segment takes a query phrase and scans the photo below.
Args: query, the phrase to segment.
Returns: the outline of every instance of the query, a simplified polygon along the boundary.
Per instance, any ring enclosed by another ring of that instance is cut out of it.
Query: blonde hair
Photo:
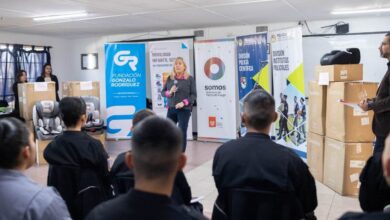
[[[187,79],[188,79],[190,75],[189,74],[187,71],[187,65],[182,57],[177,57],[174,62],[175,63],[179,60],[182,61],[183,65],[184,63],[185,68],[184,72],[183,75],[184,73],[184,78]],[[170,78],[171,80],[175,80],[175,77],[177,73],[175,71],[175,65],[173,66],[173,70],[171,74],[170,73]]]

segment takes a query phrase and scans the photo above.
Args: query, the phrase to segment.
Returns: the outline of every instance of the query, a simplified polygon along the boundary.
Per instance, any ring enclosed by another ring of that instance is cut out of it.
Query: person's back
[[[229,194],[233,189],[247,189],[286,194],[294,194],[307,218],[313,217],[313,212],[317,205],[316,189],[314,180],[305,163],[291,150],[272,141],[268,135],[271,124],[276,120],[277,116],[273,98],[265,92],[261,91],[256,91],[246,97],[244,112],[242,119],[248,129],[248,133],[242,138],[225,143],[216,152],[213,163],[213,174],[216,186],[219,193],[216,204],[223,211],[228,212]]]
[[[135,178],[135,183],[134,188],[127,193],[99,205],[87,216],[87,220],[137,219],[148,220],[160,219],[164,220],[189,219],[205,219],[200,213],[178,205],[170,197],[172,193],[174,180],[178,170],[182,170],[185,164],[186,158],[181,152],[182,140],[179,128],[173,124],[170,120],[164,119],[157,116],[153,116],[146,119],[134,128],[131,144],[132,151],[127,152],[125,156],[125,162],[129,168],[133,170]]]
[[[50,187],[44,187],[37,184],[29,178],[24,175],[22,171],[29,168],[34,162],[35,158],[35,147],[32,138],[24,124],[15,119],[2,119],[0,122],[0,219],[27,219],[31,220],[48,219],[70,219],[69,213],[63,200],[58,194],[56,190]]]
[[[61,116],[67,128],[62,135],[57,136],[46,148],[44,152],[44,158],[49,164],[48,185],[56,187],[65,201],[73,218],[78,219],[83,219],[93,207],[110,197],[110,183],[107,160],[108,156],[101,142],[80,131],[86,120],[86,108],[83,100],[75,97],[67,97],[61,100],[59,108]]]

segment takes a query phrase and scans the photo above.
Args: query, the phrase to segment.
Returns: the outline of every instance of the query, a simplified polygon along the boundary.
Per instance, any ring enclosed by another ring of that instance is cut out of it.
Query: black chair
[[[233,189],[228,193],[227,204],[227,208],[224,210],[216,204],[214,205],[213,220],[244,220],[293,220],[304,219],[304,212],[299,202],[294,194],[270,192],[268,191],[262,191],[247,189]]]

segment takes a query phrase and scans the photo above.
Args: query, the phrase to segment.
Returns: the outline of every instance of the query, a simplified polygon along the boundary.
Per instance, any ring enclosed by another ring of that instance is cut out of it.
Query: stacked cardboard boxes
[[[373,83],[350,81],[353,80],[362,80],[362,64],[355,64],[353,65],[340,65],[320,66],[316,67],[317,83],[328,84],[326,91],[326,95],[321,96],[322,110],[326,109],[325,117],[320,119],[318,113],[320,106],[319,100],[313,100],[316,96],[310,92],[309,104],[312,101],[310,112],[309,133],[308,148],[308,163],[311,171],[316,178],[321,181],[320,177],[321,173],[323,183],[340,194],[350,196],[357,196],[359,189],[359,175],[367,160],[372,155],[372,142],[375,138],[371,128],[373,112],[364,112],[356,105],[362,100],[366,98],[374,97],[377,89],[377,84]],[[316,88],[312,82],[310,85],[310,91],[318,91],[318,87]]]

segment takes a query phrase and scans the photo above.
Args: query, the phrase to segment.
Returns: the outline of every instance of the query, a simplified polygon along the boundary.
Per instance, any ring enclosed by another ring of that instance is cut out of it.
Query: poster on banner
[[[187,65],[187,70],[189,74],[194,75],[188,71],[191,69],[189,65],[190,53],[188,45],[188,42],[184,40],[185,41],[166,41],[152,42],[148,44],[149,48],[149,60],[151,77],[151,90],[153,107],[153,111],[158,115],[162,117],[166,117],[167,113],[167,99],[161,95],[162,88],[168,77],[172,73],[174,65],[175,59],[181,56]],[[187,139],[193,140],[192,129],[192,116],[189,121],[187,132]]]
[[[288,29],[271,32],[270,36],[271,44],[271,52],[273,72],[273,84],[276,107],[279,117],[275,124],[275,134],[277,142],[291,148],[301,157],[306,159],[307,149],[306,145],[307,117],[304,81],[303,60],[302,37],[302,30],[300,26]]]
[[[135,113],[140,110],[146,108],[146,87],[145,54],[145,44],[122,44],[105,44],[106,72],[106,86],[107,132],[107,138],[114,139],[127,139],[131,137],[132,120]]]
[[[243,106],[244,100],[249,93],[255,89],[263,89],[270,93],[271,93],[271,83],[270,78],[268,61],[267,44],[267,33],[259,33],[257,34],[241,36],[237,37],[237,61],[239,101],[239,108],[240,114],[243,110]],[[242,137],[246,132],[245,127],[241,123],[240,131]]]
[[[227,40],[195,41],[195,55],[196,77],[198,121],[198,138],[202,139],[214,139],[218,140],[235,139],[237,131],[236,124],[236,92],[235,45],[234,39],[225,39]]]

